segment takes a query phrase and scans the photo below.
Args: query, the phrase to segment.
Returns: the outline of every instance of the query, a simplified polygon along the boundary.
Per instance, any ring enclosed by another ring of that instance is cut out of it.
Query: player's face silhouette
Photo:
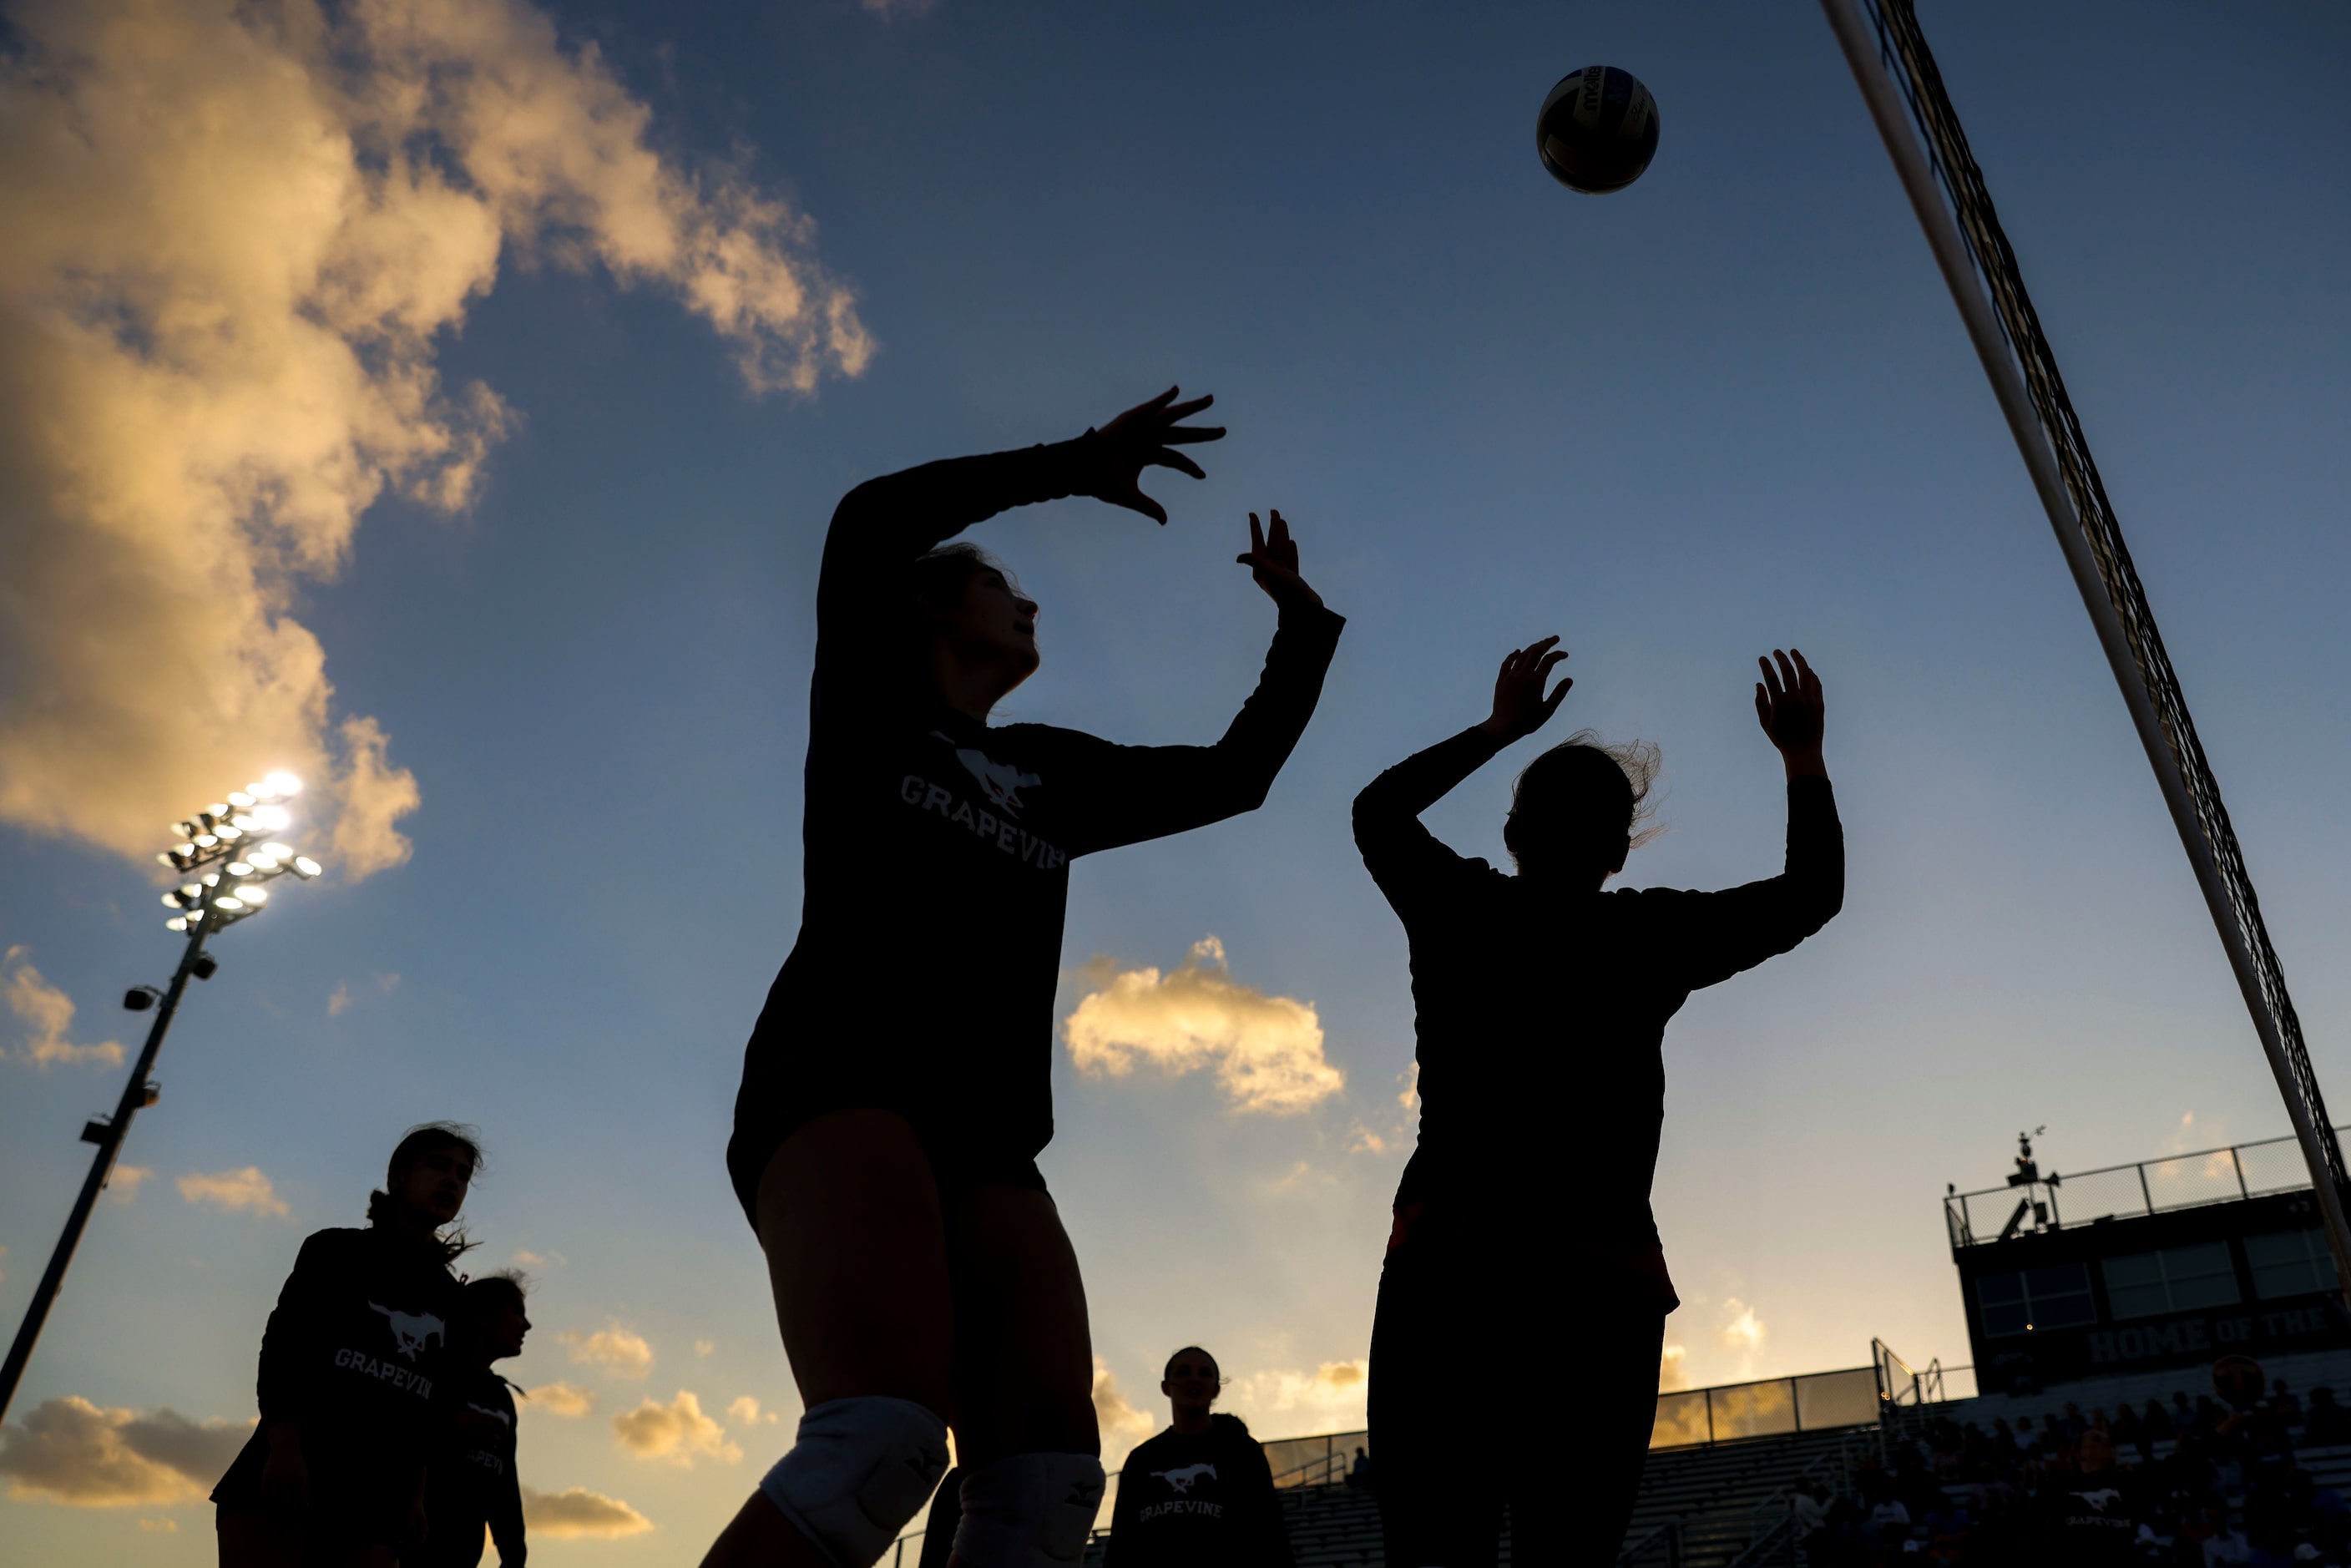
[[[1001,665],[1017,679],[1025,679],[1041,663],[1035,637],[1039,605],[1016,591],[1001,573],[991,569],[975,573],[967,581],[961,600],[953,612],[939,619],[937,634],[958,661],[971,666]]]
[[[473,1172],[473,1163],[465,1152],[449,1146],[428,1150],[415,1160],[400,1182],[397,1197],[415,1212],[429,1218],[434,1229],[453,1222],[464,1207]]]

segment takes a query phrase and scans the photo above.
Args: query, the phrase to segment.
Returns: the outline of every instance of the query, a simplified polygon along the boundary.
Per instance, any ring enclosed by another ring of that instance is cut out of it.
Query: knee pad
[[[1079,1454],[1035,1453],[1014,1456],[967,1473],[961,1488],[962,1518],[954,1546],[970,1568],[1062,1568],[1081,1563],[1103,1493],[1106,1475],[1097,1458]]]
[[[947,1468],[947,1427],[937,1415],[915,1402],[883,1396],[857,1396],[830,1401],[807,1410],[799,1423],[794,1446],[760,1481],[760,1491],[838,1568],[868,1568],[883,1556],[900,1531],[925,1504]]]

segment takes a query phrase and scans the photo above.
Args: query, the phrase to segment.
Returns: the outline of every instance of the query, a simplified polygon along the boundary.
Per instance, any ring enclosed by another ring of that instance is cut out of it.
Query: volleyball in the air
[[[1655,99],[1639,80],[1625,70],[1611,67],[1591,67],[1568,74],[1552,88],[1542,103],[1537,127],[1537,145],[1545,169],[1562,184],[1584,193],[1604,193],[1621,190],[1637,180],[1651,162],[1659,141],[1659,118]]]

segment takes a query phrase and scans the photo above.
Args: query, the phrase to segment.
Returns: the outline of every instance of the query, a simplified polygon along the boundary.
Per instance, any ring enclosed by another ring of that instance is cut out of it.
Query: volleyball
[[[1648,165],[1658,145],[1659,118],[1655,99],[1642,83],[1628,72],[1613,67],[1591,67],[1568,74],[1552,88],[1543,102],[1537,124],[1537,145],[1544,168],[1562,184],[1584,193],[1604,193],[1621,190],[1637,180]]]

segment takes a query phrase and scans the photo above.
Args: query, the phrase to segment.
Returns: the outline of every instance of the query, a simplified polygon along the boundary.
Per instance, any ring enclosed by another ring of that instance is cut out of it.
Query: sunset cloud
[[[636,1408],[613,1418],[614,1433],[623,1447],[640,1458],[663,1461],[689,1469],[697,1458],[709,1458],[730,1463],[740,1461],[743,1450],[728,1439],[721,1424],[704,1414],[695,1393],[680,1390],[667,1406],[647,1398]]]
[[[1097,959],[1084,971],[1087,992],[1063,1023],[1063,1034],[1077,1069],[1090,1076],[1123,1077],[1144,1061],[1176,1075],[1213,1067],[1220,1088],[1237,1110],[1286,1114],[1302,1112],[1341,1091],[1344,1075],[1323,1059],[1323,1032],[1312,1004],[1266,994],[1230,978],[1222,944],[1211,935],[1194,946],[1183,965],[1168,974],[1151,967],[1118,971],[1105,959]]]
[[[61,1063],[92,1062],[119,1067],[124,1061],[124,1048],[116,1040],[80,1046],[70,1042],[67,1037],[78,1009],[63,990],[50,984],[28,960],[26,946],[12,946],[0,957],[0,968],[5,968],[5,995],[9,1009],[26,1029],[17,1056],[41,1069]]]
[[[742,1396],[731,1402],[726,1410],[728,1421],[739,1427],[751,1427],[762,1424],[779,1425],[780,1416],[773,1411],[763,1412],[758,1401],[753,1396]]]
[[[90,1507],[152,1506],[197,1500],[208,1492],[250,1435],[252,1421],[193,1421],[166,1407],[149,1414],[103,1408],[76,1396],[43,1401],[26,1414],[22,1422],[0,1426],[0,1475],[8,1479],[10,1496]]]
[[[655,1358],[647,1340],[616,1323],[584,1335],[575,1331],[563,1331],[557,1335],[558,1342],[565,1345],[571,1363],[603,1366],[624,1377],[642,1377],[647,1375]]]
[[[1296,1432],[1353,1429],[1365,1426],[1368,1389],[1368,1362],[1360,1359],[1325,1362],[1311,1372],[1280,1368],[1234,1378],[1226,1389],[1223,1403],[1256,1426],[1268,1421],[1281,1430],[1269,1430],[1265,1435],[1280,1436]]]
[[[1661,1346],[1658,1387],[1660,1393],[1679,1391],[1689,1387],[1685,1364],[1687,1351],[1685,1346],[1674,1343]]]
[[[1102,1455],[1106,1468],[1115,1469],[1126,1452],[1152,1435],[1157,1426],[1153,1416],[1136,1407],[1121,1389],[1103,1357],[1095,1355],[1092,1396],[1101,1435]]]
[[[643,1533],[654,1528],[651,1521],[624,1501],[576,1486],[555,1493],[541,1493],[526,1485],[519,1488],[527,1534],[549,1539],[617,1538]]]
[[[558,1381],[527,1391],[524,1408],[562,1418],[578,1418],[591,1414],[595,1406],[594,1393],[564,1381]]]
[[[330,869],[355,878],[403,862],[421,791],[375,717],[337,711],[322,644],[298,615],[303,589],[343,571],[360,517],[386,494],[446,512],[465,508],[517,414],[486,385],[445,386],[437,358],[505,268],[546,263],[664,292],[720,336],[751,390],[811,392],[824,374],[859,374],[872,350],[850,294],[813,261],[810,222],[731,165],[689,171],[657,150],[651,117],[588,42],[566,47],[549,16],[525,0],[85,0],[16,7],[0,89],[0,494],[8,497],[11,592],[0,598],[0,820],[141,857],[156,850],[162,825],[262,772],[285,767],[309,780]]]
[[[127,1204],[134,1200],[141,1186],[155,1175],[152,1167],[117,1164],[110,1174],[108,1187],[118,1202]]]
[[[271,1180],[257,1167],[250,1166],[211,1174],[191,1174],[181,1176],[175,1185],[185,1202],[210,1205],[232,1213],[247,1212],[279,1217],[289,1215],[288,1207],[276,1196]]]

